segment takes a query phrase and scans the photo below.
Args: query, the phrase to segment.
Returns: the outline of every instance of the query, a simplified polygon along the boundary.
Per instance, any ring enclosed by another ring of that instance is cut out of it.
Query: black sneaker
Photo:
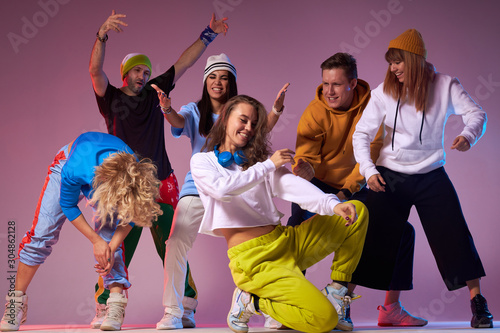
[[[489,312],[486,299],[480,294],[471,299],[471,308],[473,315],[471,322],[471,327],[476,328],[493,328],[493,315]]]

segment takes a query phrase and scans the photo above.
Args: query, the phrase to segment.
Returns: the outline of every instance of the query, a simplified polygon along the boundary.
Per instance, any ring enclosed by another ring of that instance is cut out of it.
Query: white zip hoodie
[[[376,165],[385,167],[394,171],[409,174],[420,174],[427,173],[440,167],[445,164],[444,140],[444,131],[446,122],[449,116],[454,114],[462,116],[465,127],[459,135],[464,136],[472,147],[485,132],[487,119],[486,114],[471,98],[457,79],[447,75],[436,73],[435,79],[431,83],[428,104],[423,115],[422,111],[417,112],[415,106],[404,103],[400,104],[395,128],[394,147],[392,147],[392,140],[396,109],[398,101],[383,93],[383,83],[373,90],[371,99],[356,127],[356,131],[353,135],[353,144],[356,161],[360,164],[360,173],[367,179],[374,175],[379,173],[370,157],[370,144],[383,121],[385,129],[385,135],[383,145]],[[422,129],[420,142],[420,133],[421,125]]]

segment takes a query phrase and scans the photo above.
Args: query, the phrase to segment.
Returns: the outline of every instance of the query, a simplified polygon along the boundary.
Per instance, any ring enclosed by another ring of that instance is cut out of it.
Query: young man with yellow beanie
[[[325,192],[335,194],[343,201],[353,199],[364,201],[366,197],[365,179],[359,172],[359,167],[354,157],[352,138],[356,125],[370,99],[370,87],[368,83],[358,78],[356,60],[348,53],[336,53],[321,64],[322,74],[322,83],[317,87],[315,98],[305,110],[298,124],[294,173],[311,182]],[[411,276],[411,267],[413,259],[414,239],[414,228],[407,222],[405,230],[405,239],[404,246],[399,250],[400,256],[399,266],[403,276]],[[333,291],[344,304],[339,305],[339,323],[337,328],[344,330],[352,330],[353,326],[350,316],[349,302],[355,297],[351,293],[354,286],[350,286],[350,292],[346,286],[339,286],[338,290]],[[292,204],[292,214],[287,225],[296,226],[314,214],[303,210],[296,204]],[[427,321],[413,316],[403,309],[404,316],[398,318],[397,322],[411,323],[415,326],[425,325]],[[379,131],[371,143],[372,159],[377,160],[379,150],[382,145],[382,138],[383,130]],[[408,288],[395,280],[386,297],[386,301],[399,298],[399,290]]]
[[[226,33],[228,29],[227,18],[216,20],[213,13],[210,23],[193,44],[185,50],[175,64],[164,73],[150,80],[152,69],[150,60],[146,55],[138,53],[128,54],[123,60],[120,67],[122,85],[120,89],[111,85],[103,69],[105,49],[110,29],[120,33],[124,27],[129,26],[123,20],[126,15],[113,12],[98,30],[91,56],[89,69],[99,109],[106,121],[108,132],[122,139],[141,157],[150,159],[158,166],[158,178],[162,181],[160,205],[164,213],[161,220],[150,229],[159,255],[163,264],[165,253],[165,243],[169,236],[174,210],[178,202],[179,188],[166,151],[164,136],[164,115],[171,111],[159,107],[158,93],[149,86],[154,83],[168,95],[173,88],[176,81],[193,65],[219,33]],[[189,305],[184,307],[185,327],[195,327],[194,314],[197,292],[188,270],[185,295]],[[91,328],[99,328],[106,311],[106,303],[110,292],[104,288],[100,278],[96,288],[96,316],[91,324]],[[134,228],[125,239],[125,263],[128,267],[140,237],[142,229]]]
[[[384,82],[372,91],[372,97],[356,127],[353,137],[354,152],[361,173],[367,180],[369,190],[366,202],[370,215],[370,222],[361,259],[353,275],[352,282],[370,288],[387,290],[397,270],[395,266],[397,250],[403,240],[404,224],[410,213],[411,208],[415,206],[440,273],[447,289],[451,291],[468,286],[472,313],[471,326],[475,328],[493,328],[493,315],[489,312],[486,300],[481,294],[480,279],[486,275],[466,222],[457,193],[445,170],[444,133],[447,119],[451,115],[461,116],[464,124],[463,130],[453,141],[451,149],[466,153],[482,136],[486,128],[487,116],[480,106],[475,103],[456,78],[437,72],[434,66],[426,60],[427,52],[421,35],[416,29],[410,29],[391,41],[385,56],[388,66]],[[386,135],[377,160],[372,160],[370,143],[377,134],[380,125],[385,127]],[[395,307],[381,306],[381,312],[399,312]],[[392,326],[392,321],[380,322],[379,316],[379,325]]]

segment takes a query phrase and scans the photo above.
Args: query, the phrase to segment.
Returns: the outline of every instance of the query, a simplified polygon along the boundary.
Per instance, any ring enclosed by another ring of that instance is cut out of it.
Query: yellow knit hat
[[[415,29],[409,29],[400,35],[396,38],[390,41],[389,48],[399,49],[423,56],[425,59],[427,56],[427,50],[425,49],[425,45],[422,37],[420,33]]]
[[[122,79],[123,80],[130,69],[138,65],[144,65],[148,67],[151,73],[152,67],[151,63],[149,59],[146,55],[138,53],[132,53],[127,55],[126,55],[122,62],[120,66],[120,72]]]

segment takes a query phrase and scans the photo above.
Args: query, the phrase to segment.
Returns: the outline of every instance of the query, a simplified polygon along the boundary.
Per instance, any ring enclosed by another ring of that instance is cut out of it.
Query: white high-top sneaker
[[[110,296],[107,301],[106,314],[104,319],[100,327],[101,330],[106,331],[111,331],[120,330],[123,323],[125,313],[125,309],[127,304],[127,298],[120,293],[110,293]]]
[[[165,330],[182,329],[183,327],[183,322],[181,318],[177,317],[171,313],[167,312],[165,312],[163,317],[162,318],[156,325],[156,329],[159,330]]]
[[[21,291],[9,291],[6,297],[6,307],[4,315],[1,321],[0,327],[0,331],[18,331],[21,324],[25,322],[27,317],[28,301],[28,296]]]
[[[106,304],[104,304],[96,303],[96,314],[92,321],[91,321],[90,325],[92,329],[99,329],[105,317],[106,311]]]

